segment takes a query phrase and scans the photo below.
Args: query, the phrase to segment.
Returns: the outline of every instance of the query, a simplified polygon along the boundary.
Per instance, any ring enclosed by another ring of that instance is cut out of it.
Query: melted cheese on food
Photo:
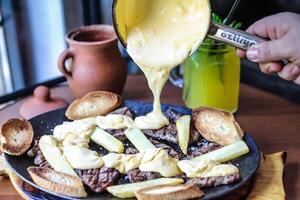
[[[199,161],[187,160],[182,160],[178,162],[178,166],[181,170],[183,172],[190,178],[198,178],[213,177],[231,175],[239,172],[239,170],[236,166],[229,164],[221,164],[215,161],[211,160],[203,160]]]
[[[102,167],[104,163],[101,158],[98,154],[97,152],[93,151],[83,147],[77,146],[66,146],[68,147],[63,147],[63,153],[66,159],[70,164],[73,168],[78,169],[84,169],[82,170],[89,169],[95,169],[100,168]]]
[[[136,126],[141,129],[157,129],[161,128],[169,123],[167,119],[161,111],[160,96],[162,90],[168,78],[171,69],[181,64],[205,37],[210,20],[210,10],[207,0],[186,0],[182,1],[178,0],[134,0],[121,2],[117,9],[118,17],[120,17],[118,25],[121,33],[127,41],[127,51],[133,59],[139,66],[145,74],[154,97],[153,111],[149,114],[145,116],[137,117],[135,121]]]
[[[158,149],[154,150],[150,149],[146,151],[145,150],[143,158],[139,167],[140,171],[151,172],[157,172],[161,174],[162,176],[167,177],[171,177],[176,176],[182,174],[182,173],[177,165],[178,161],[178,160],[169,156],[166,150],[162,149]]]
[[[88,137],[92,134],[96,127],[96,125],[91,123],[83,123],[79,121],[74,121],[72,122],[63,122],[63,124],[59,125],[54,128],[53,133],[54,137],[58,140],[61,141],[68,137],[69,134],[74,134],[79,135],[82,137]]]
[[[143,154],[141,153],[130,155],[122,154],[110,153],[102,157],[106,167],[110,168],[114,168],[118,170],[119,172],[124,174],[129,171],[133,169],[138,168],[141,162],[141,160],[143,156]]]
[[[134,126],[134,121],[129,117],[125,115],[114,114],[110,114],[106,116],[97,116],[96,118],[96,122],[99,127],[103,129],[120,129],[129,127]]]
[[[169,156],[167,152],[163,149],[147,149],[145,152],[131,155],[122,154],[110,153],[102,157],[103,160],[106,167],[113,168],[117,169],[120,173],[125,173],[133,169],[139,168],[141,171],[152,172],[156,172],[160,173],[163,177],[171,177],[182,174],[177,165],[178,160]]]

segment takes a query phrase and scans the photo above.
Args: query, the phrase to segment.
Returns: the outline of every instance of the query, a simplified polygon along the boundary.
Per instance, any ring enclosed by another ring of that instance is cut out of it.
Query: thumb
[[[274,41],[269,41],[260,43],[256,45],[252,46],[247,50],[246,55],[249,60],[255,62],[261,63],[265,63],[269,62],[278,61],[282,60],[286,58],[286,51],[283,44],[281,40],[272,40]]]

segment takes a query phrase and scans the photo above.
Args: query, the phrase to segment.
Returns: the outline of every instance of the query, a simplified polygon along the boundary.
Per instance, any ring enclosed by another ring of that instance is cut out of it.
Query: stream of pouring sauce
[[[127,49],[129,54],[141,69],[144,73],[147,79],[149,87],[153,94],[154,100],[152,112],[145,116],[138,117],[134,120],[138,129],[159,129],[170,123],[162,112],[161,108],[160,95],[172,69],[181,64],[205,37],[210,20],[210,12],[208,0],[120,0],[128,3],[124,4],[125,14]]]

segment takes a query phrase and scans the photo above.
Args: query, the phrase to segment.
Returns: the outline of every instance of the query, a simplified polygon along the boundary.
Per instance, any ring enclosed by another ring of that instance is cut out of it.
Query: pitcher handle
[[[62,74],[63,73],[66,77],[70,77],[72,76],[72,72],[71,72],[67,69],[65,64],[66,60],[71,59],[69,58],[73,58],[74,55],[73,54],[69,49],[65,50],[60,54],[58,61],[58,67]]]
[[[216,23],[212,23],[209,28],[208,37],[213,39],[219,41],[223,42],[227,44],[243,50],[248,50],[249,47],[256,44],[266,41],[265,39],[255,36],[240,30],[235,29],[231,27],[221,24]]]
[[[180,74],[180,69],[184,68],[183,67],[183,65],[182,65],[178,67],[173,69],[170,74],[169,79],[172,84],[180,88],[183,88],[184,84],[184,80],[182,78]]]

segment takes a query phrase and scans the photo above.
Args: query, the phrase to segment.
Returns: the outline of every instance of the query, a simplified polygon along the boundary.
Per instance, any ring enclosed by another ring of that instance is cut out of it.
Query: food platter
[[[204,189],[205,195],[202,199],[205,200],[218,198],[230,193],[240,188],[247,183],[252,180],[259,165],[260,155],[259,150],[255,142],[249,134],[245,134],[244,140],[250,149],[249,153],[232,161],[232,163],[238,167],[240,171],[241,179],[238,183],[215,187],[213,188]],[[43,199],[76,199],[48,191],[40,187],[33,182],[26,170],[28,167],[33,165],[33,158],[30,158],[25,155],[20,157],[12,156],[5,153],[5,157],[11,168],[21,179],[42,191],[44,191],[47,195],[40,196]],[[53,128],[58,125],[67,120],[65,113],[66,109],[65,108],[40,115],[30,120],[35,133],[35,138],[44,135],[52,134]],[[134,101],[125,101],[124,106],[128,107],[134,114],[136,116],[144,115],[148,113],[152,110],[152,104]],[[191,110],[187,108],[173,105],[164,104],[162,107],[163,111],[171,109],[181,114],[187,115],[191,115]],[[108,193],[94,194],[96,193],[90,193],[86,199],[90,200],[97,199],[117,199],[117,198]],[[105,150],[100,148],[97,144],[91,143],[90,148],[98,152],[103,155]]]

